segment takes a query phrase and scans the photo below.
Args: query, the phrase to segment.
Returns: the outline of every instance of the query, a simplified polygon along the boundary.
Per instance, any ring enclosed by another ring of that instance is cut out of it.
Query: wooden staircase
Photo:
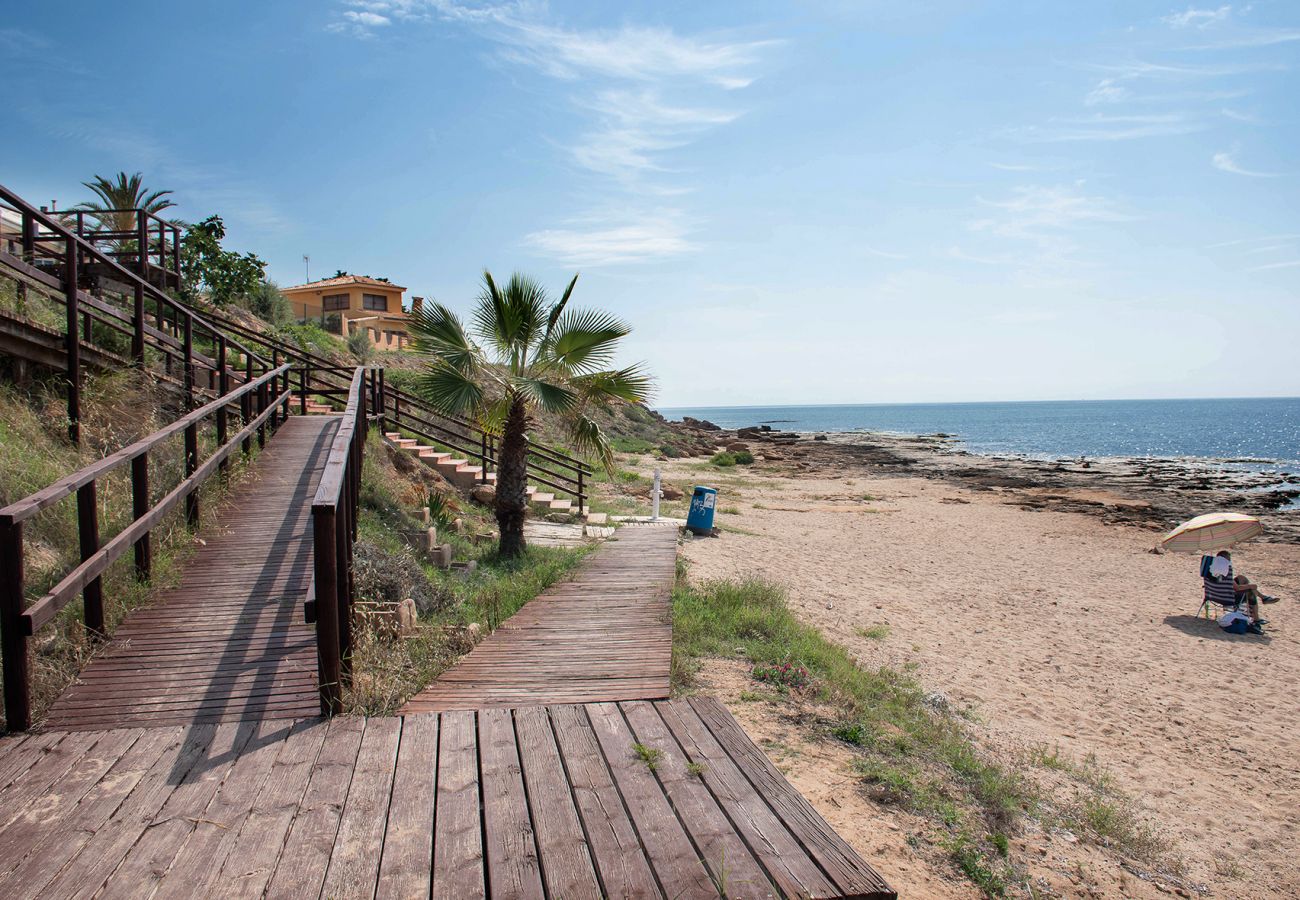
[[[495,485],[498,475],[494,472],[483,473],[483,466],[472,464],[469,460],[402,436],[401,432],[387,432],[384,436],[389,445],[411,454],[443,476],[448,482],[467,495],[476,487],[482,484]],[[529,499],[529,506],[540,514],[583,515],[585,510],[577,508],[571,499],[557,497],[554,493],[543,492],[531,485],[526,488]]]

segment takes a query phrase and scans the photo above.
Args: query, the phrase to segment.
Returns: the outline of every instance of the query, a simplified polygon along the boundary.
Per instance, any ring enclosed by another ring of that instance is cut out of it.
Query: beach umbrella
[[[1218,512],[1198,516],[1179,525],[1161,540],[1161,546],[1168,551],[1192,553],[1208,553],[1229,548],[1237,543],[1259,535],[1264,530],[1261,522],[1255,517],[1237,513]]]

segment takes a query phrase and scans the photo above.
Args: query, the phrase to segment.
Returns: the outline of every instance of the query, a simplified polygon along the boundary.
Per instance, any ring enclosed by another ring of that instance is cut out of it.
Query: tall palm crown
[[[93,212],[105,228],[116,231],[132,231],[136,225],[134,217],[129,213],[107,213],[108,210],[126,210],[143,209],[150,213],[156,214],[177,205],[166,196],[173,193],[169,190],[146,192],[140,172],[128,176],[126,172],[119,172],[113,181],[96,174],[93,180],[82,184],[96,195],[97,199],[85,202],[72,207],[72,211]]]
[[[599,457],[608,469],[613,466],[612,447],[589,412],[612,401],[639,402],[649,397],[652,381],[640,366],[610,368],[618,342],[632,329],[607,312],[567,308],[578,277],[572,278],[559,301],[552,303],[539,283],[516,272],[503,287],[486,271],[470,329],[447,307],[435,303],[413,313],[410,324],[416,351],[425,354],[429,363],[417,382],[420,395],[445,414],[472,418],[502,435],[498,465],[495,509],[501,535],[500,553],[508,558],[524,551],[523,524],[526,511],[528,432],[534,413],[542,411],[562,423],[575,450]]]

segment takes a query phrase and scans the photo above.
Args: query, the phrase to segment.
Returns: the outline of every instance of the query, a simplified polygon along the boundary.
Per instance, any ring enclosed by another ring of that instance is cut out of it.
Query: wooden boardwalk
[[[667,526],[625,527],[584,562],[573,580],[561,582],[534,599],[405,706],[402,714],[465,709],[663,698],[668,696],[672,637],[670,597],[675,577],[677,528]]]
[[[312,578],[310,503],[339,417],[295,416],[281,426],[256,460],[251,476],[238,486],[222,507],[216,528],[203,533],[203,544],[184,566],[178,583],[153,606],[130,613],[104,649],[51,708],[45,726],[60,729],[93,729],[312,716],[319,712],[315,632],[303,619],[303,602]]]
[[[610,898],[797,897],[893,897],[891,890],[780,775],[715,699],[462,711],[394,718],[275,721],[37,734],[0,739],[0,897],[259,897]]]

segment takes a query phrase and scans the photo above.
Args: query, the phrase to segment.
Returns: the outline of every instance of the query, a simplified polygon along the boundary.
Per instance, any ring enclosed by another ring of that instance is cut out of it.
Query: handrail
[[[18,501],[0,509],[0,525],[18,524],[73,493],[77,489],[121,464],[134,458],[217,411],[222,406],[228,406],[290,368],[287,363],[252,382],[247,383],[197,409],[159,430]]]
[[[215,339],[222,336],[215,326],[185,304],[175,299],[149,282],[139,274],[131,271],[114,260],[55,218],[59,213],[43,213],[4,186],[0,184],[0,199],[25,216],[29,217],[60,237],[66,242],[74,244],[84,253],[98,260],[116,274],[122,276],[128,284],[139,285],[154,299],[167,305],[176,312],[184,315],[191,323],[201,326]],[[227,339],[230,345],[265,364],[266,359],[238,341]],[[32,234],[32,239],[47,239],[52,236]]]
[[[367,367],[356,367],[351,381],[346,408],[334,437],[312,504],[314,578],[309,605],[304,610],[307,621],[315,621],[318,647],[318,680],[322,714],[332,715],[341,709],[342,686],[350,680],[352,645],[352,617],[354,598],[352,567],[353,546],[357,532],[357,508],[368,423],[367,401],[374,388],[366,383]]]
[[[286,418],[291,393],[281,390],[280,377],[289,369],[287,363],[251,380],[162,429],[0,510],[0,651],[2,657],[7,730],[27,730],[31,726],[29,639],[63,609],[79,590],[83,595],[85,625],[89,631],[102,635],[105,631],[101,577],[111,564],[133,546],[137,579],[148,580],[152,569],[151,530],[184,500],[188,525],[196,528],[199,518],[198,488],[215,472],[225,470],[237,444],[247,455],[255,432],[260,446],[265,443],[267,426],[274,430]],[[76,492],[81,563],[29,607],[25,605],[23,524],[27,519]],[[98,529],[97,479],[130,461],[133,507],[131,523],[101,546]],[[185,440],[185,477],[163,497],[151,505],[148,454],[159,443],[182,432]],[[215,419],[216,449],[204,462],[199,462],[197,426],[210,415]],[[237,401],[242,428],[232,436],[228,434],[228,412]]]

